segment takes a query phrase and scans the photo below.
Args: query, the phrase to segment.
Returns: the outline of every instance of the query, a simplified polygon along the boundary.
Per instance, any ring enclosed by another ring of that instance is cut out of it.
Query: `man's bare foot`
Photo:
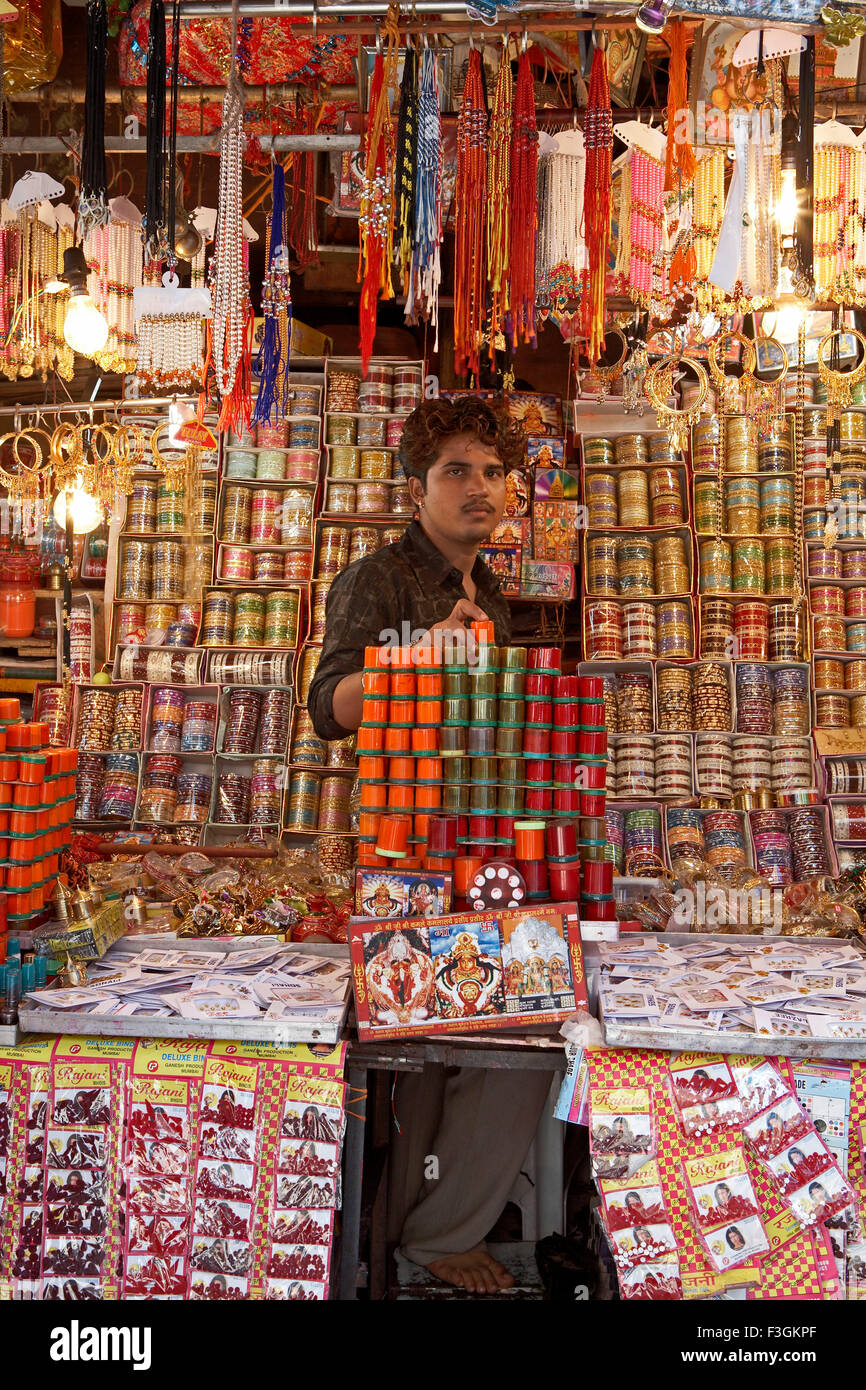
[[[514,1278],[501,1264],[491,1257],[483,1245],[463,1253],[443,1257],[428,1264],[429,1270],[436,1278],[472,1293],[482,1294],[491,1293],[514,1286]]]

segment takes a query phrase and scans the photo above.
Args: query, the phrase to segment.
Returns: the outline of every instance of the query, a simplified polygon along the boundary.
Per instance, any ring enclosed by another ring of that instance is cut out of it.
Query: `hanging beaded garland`
[[[231,71],[223,104],[220,144],[219,195],[214,255],[211,265],[213,307],[212,330],[212,357],[217,386],[222,405],[219,423],[220,429],[241,432],[249,422],[251,410],[251,350],[253,315],[249,294],[248,272],[243,227],[242,179],[245,142],[243,119],[244,96],[235,60],[237,28],[237,0],[233,0],[232,21],[233,46]]]
[[[359,312],[362,371],[366,375],[375,337],[379,294],[386,300],[393,297],[391,274],[395,199],[394,182],[394,135],[389,106],[390,96],[395,84],[399,45],[398,19],[399,5],[392,2],[385,21],[386,52],[377,51],[371,87],[369,120],[364,147],[364,176],[359,223],[361,242],[361,272],[362,286]]]
[[[537,255],[538,290],[537,302],[542,311],[549,305],[557,309],[581,298],[581,273],[586,267],[586,248],[582,231],[584,197],[585,151],[582,131],[575,130],[559,133],[552,149],[539,149],[539,198],[540,220]]]
[[[486,196],[488,123],[482,63],[479,52],[473,47],[470,51],[457,128],[456,224],[454,278],[454,341],[456,374],[463,376],[470,372],[478,374],[480,366],[480,346],[484,323],[485,303]]]
[[[491,361],[495,360],[496,339],[503,331],[504,319],[509,307],[509,279],[512,201],[511,196],[511,153],[514,90],[506,37],[495,82],[487,158],[487,264],[491,303],[489,336]]]
[[[415,231],[416,202],[415,191],[419,114],[418,57],[410,38],[405,57],[400,92],[400,101],[397,122],[397,139],[394,177],[397,194],[397,206],[396,213],[399,235],[394,252],[394,262],[404,289],[408,289],[408,281]]]
[[[426,318],[435,329],[434,351],[438,351],[438,299],[441,280],[441,246],[443,238],[442,211],[442,189],[443,167],[440,96],[437,53],[427,46],[422,53],[418,101],[418,122],[416,148],[414,232],[405,316],[408,323]]]
[[[536,241],[537,223],[537,174],[538,136],[536,127],[534,86],[528,55],[524,50],[520,57],[514,101],[514,121],[511,150],[511,198],[512,206],[510,248],[510,312],[508,336],[513,350],[519,342],[535,344]]]
[[[255,365],[260,382],[252,423],[276,423],[287,416],[289,408],[288,348],[290,341],[292,305],[285,213],[285,174],[282,164],[275,161],[272,176],[272,208],[270,223],[267,272],[262,288],[262,311],[264,319],[264,329],[261,346]]]
[[[608,247],[610,234],[613,131],[606,54],[597,47],[593,56],[584,129],[586,148],[585,209],[585,232],[588,251],[588,291],[582,305],[584,335],[587,341],[587,354],[591,364],[597,363],[604,344],[604,305]]]

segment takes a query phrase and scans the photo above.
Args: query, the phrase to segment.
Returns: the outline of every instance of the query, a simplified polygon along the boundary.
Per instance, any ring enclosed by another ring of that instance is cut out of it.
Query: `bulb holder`
[[[64,268],[61,278],[69,288],[72,296],[87,294],[87,282],[90,271],[82,249],[80,245],[64,250]]]

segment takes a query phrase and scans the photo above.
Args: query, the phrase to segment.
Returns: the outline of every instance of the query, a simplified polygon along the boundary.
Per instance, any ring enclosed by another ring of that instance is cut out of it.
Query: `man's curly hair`
[[[522,428],[510,420],[504,409],[496,408],[475,396],[466,394],[452,399],[437,398],[425,401],[415,409],[406,421],[399,446],[399,459],[407,478],[414,476],[426,487],[426,473],[447,440],[456,435],[470,435],[496,451],[506,470],[517,466],[524,460],[525,438]]]

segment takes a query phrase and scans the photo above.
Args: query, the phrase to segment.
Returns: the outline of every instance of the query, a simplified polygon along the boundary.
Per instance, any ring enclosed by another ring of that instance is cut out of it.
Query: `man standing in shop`
[[[493,620],[497,645],[510,641],[510,610],[496,579],[477,553],[504,513],[506,472],[523,458],[523,440],[505,416],[474,396],[424,402],[406,421],[399,454],[417,515],[400,540],[349,566],[334,581],[328,597],[326,634],[322,656],[308,696],[309,713],[321,739],[340,739],[359,727],[362,718],[364,647],[383,643],[387,632],[435,632],[465,633],[471,621]],[[514,1283],[510,1274],[490,1256],[483,1241],[501,1213],[534,1136],[550,1086],[551,1073],[433,1067],[400,1076],[395,1109],[400,1129],[392,1146],[392,1177],[389,1198],[389,1233],[409,1260],[429,1268],[436,1277],[475,1294],[493,1293]]]

